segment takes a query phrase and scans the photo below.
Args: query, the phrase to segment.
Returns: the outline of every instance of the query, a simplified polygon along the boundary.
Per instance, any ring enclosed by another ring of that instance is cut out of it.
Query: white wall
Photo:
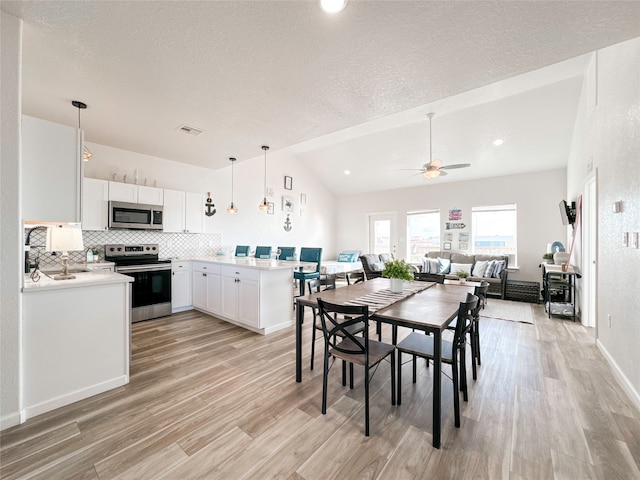
[[[21,52],[22,20],[0,10],[1,20],[1,55],[2,60],[1,79],[1,125],[0,202],[0,290],[0,430],[19,423],[20,398],[21,294],[20,295],[23,250],[22,244],[20,197],[20,168],[21,66]]]
[[[467,225],[466,232],[471,232],[471,206],[517,204],[518,224],[518,270],[510,273],[509,278],[539,282],[541,277],[539,266],[548,244],[556,240],[565,241],[566,233],[561,221],[558,204],[566,195],[566,174],[564,169],[482,179],[464,182],[440,184],[414,188],[340,197],[337,215],[336,240],[338,249],[359,249],[364,253],[368,251],[367,214],[376,212],[397,211],[399,237],[398,258],[406,258],[406,212],[424,209],[440,209],[442,222],[446,222],[449,209],[460,208],[463,212],[463,222]]]
[[[602,50],[598,52],[597,69],[594,63],[593,74],[587,78],[580,110],[582,117],[577,120],[567,179],[568,191],[582,194],[586,180],[591,174],[586,166],[591,159],[597,171],[598,231],[597,330],[598,344],[610,361],[615,371],[636,402],[640,405],[640,348],[640,323],[637,317],[640,310],[640,250],[621,246],[623,232],[640,232],[640,37]],[[623,201],[622,213],[612,213],[612,204],[616,201]],[[608,326],[607,315],[612,317],[611,327]]]
[[[317,182],[312,173],[286,150],[267,153],[267,186],[274,192],[267,200],[274,203],[274,216],[257,210],[264,196],[264,157],[260,148],[255,149],[260,152],[255,158],[236,162],[234,168],[234,202],[239,210],[238,214],[230,215],[225,211],[231,200],[231,167],[215,170],[188,165],[174,161],[140,154],[97,144],[87,143],[94,155],[85,166],[85,177],[111,180],[114,172],[119,182],[126,173],[129,182],[133,182],[134,170],[138,171],[139,184],[143,184],[145,177],[148,185],[153,186],[155,179],[158,187],[206,194],[210,191],[217,210],[215,216],[205,218],[207,233],[221,233],[223,247],[233,247],[237,244],[283,246],[306,246],[323,247],[324,259],[335,258],[334,233],[334,213],[335,199],[325,186]],[[281,198],[284,194],[294,197],[295,211],[291,216],[292,230],[288,233],[283,228],[286,217],[281,208]],[[293,177],[293,190],[284,190],[284,175]],[[305,193],[307,198],[303,216],[300,215],[300,193]]]

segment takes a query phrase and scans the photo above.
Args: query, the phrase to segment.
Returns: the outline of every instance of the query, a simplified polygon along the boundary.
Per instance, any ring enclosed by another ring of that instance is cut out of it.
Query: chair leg
[[[325,347],[324,357],[323,384],[322,410],[322,414],[326,414],[327,398],[328,381],[329,365],[329,360],[328,347]]]
[[[343,359],[342,361],[342,385],[345,386],[346,386],[346,363]]]
[[[479,318],[478,318],[475,323],[474,327],[474,331],[476,339],[476,351],[477,365],[481,365],[480,343],[479,336]]]
[[[472,369],[472,374],[473,380],[477,380],[476,357],[476,346],[475,348],[476,342],[475,331],[472,323],[472,328],[470,332],[471,357]]]
[[[401,394],[402,384],[401,380],[402,376],[402,354],[399,350],[398,352],[397,365],[397,392],[396,399],[397,405],[401,405]]]
[[[460,389],[463,393],[463,397],[464,401],[468,401],[467,385],[466,378],[466,355],[465,353],[466,349],[463,345],[460,349],[460,372],[459,377]]]
[[[412,366],[412,375],[413,373],[412,379],[413,383],[416,383],[417,377],[417,359],[416,355],[413,355]]]
[[[458,380],[458,366],[456,361],[455,354],[451,365],[452,367],[453,398],[454,402],[454,413],[455,427],[458,428],[460,427],[460,407],[459,403]],[[434,374],[441,374],[441,372],[438,372]]]
[[[369,370],[368,365],[365,365],[365,436],[369,436],[370,429],[369,426]]]
[[[350,385],[350,389],[353,390],[354,388],[354,364],[349,362]]]

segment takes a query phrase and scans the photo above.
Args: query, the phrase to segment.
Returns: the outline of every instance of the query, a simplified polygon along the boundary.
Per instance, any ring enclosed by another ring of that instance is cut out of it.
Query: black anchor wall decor
[[[292,229],[292,227],[290,219],[290,214],[287,214],[287,215],[283,229],[288,232]]]
[[[210,217],[216,214],[215,203],[214,205],[211,198],[211,194],[212,193],[208,192],[207,193],[208,198],[206,199],[205,210],[205,215]]]

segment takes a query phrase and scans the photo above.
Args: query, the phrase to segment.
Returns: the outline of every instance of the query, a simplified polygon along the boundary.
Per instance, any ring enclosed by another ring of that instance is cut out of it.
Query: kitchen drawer
[[[193,271],[210,273],[213,274],[220,274],[220,266],[212,263],[204,262],[192,262],[192,267]]]
[[[229,266],[223,266],[221,270],[222,277],[223,276],[240,278],[248,280],[253,280],[258,281],[260,277],[260,271],[257,269],[253,269],[237,267]]]
[[[172,263],[172,271],[176,272],[179,271],[190,271],[191,269],[191,262],[189,261],[179,261],[173,260]]]

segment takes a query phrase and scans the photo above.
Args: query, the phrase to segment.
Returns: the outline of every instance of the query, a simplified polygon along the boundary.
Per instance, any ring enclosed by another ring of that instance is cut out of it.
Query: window
[[[517,266],[517,210],[515,204],[504,205],[476,207],[472,207],[472,231],[473,253],[477,254],[498,255],[509,255],[509,266]]]
[[[414,212],[407,214],[407,262],[421,262],[427,251],[440,251],[440,214],[439,210],[434,210],[430,211]]]

